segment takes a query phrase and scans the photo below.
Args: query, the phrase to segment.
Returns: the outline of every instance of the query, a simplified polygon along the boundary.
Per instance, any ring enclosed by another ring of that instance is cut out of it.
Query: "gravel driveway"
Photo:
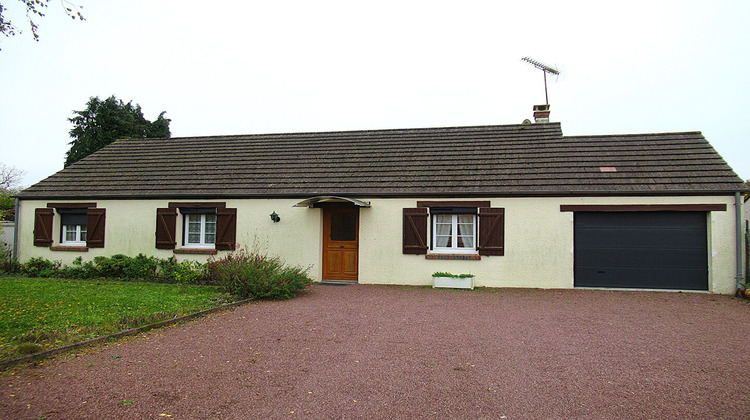
[[[291,301],[261,302],[51,360],[0,377],[0,418],[137,418],[142,419],[357,418],[582,419],[622,418],[750,418],[750,302],[726,296],[695,293],[504,289],[462,291],[409,287],[357,285],[339,286],[314,285],[310,291]]]

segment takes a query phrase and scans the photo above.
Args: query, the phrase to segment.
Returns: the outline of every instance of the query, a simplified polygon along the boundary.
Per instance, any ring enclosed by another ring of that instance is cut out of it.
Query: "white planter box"
[[[433,277],[433,288],[452,288],[469,289],[473,290],[474,286],[474,277],[457,278],[453,277]]]

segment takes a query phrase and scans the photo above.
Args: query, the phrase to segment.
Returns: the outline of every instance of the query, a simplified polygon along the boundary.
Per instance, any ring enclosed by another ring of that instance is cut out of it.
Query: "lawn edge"
[[[249,303],[255,299],[247,299],[185,315],[167,320],[154,323],[102,336],[33,354],[5,361],[0,362],[0,370],[16,364],[46,358],[67,351],[113,339],[136,334],[150,330],[167,326],[192,319],[209,314],[237,307]]]

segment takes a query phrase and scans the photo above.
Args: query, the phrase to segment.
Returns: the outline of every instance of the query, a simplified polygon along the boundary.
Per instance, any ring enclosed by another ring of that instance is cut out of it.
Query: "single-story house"
[[[77,257],[142,254],[205,261],[244,247],[283,257],[288,264],[309,266],[314,280],[386,284],[429,285],[433,272],[474,273],[477,286],[560,288],[587,287],[698,290],[729,294],[742,282],[740,228],[742,181],[699,132],[622,135],[564,136],[558,122],[513,125],[120,140],[19,193],[17,216],[17,257],[21,262],[35,256],[69,263]]]

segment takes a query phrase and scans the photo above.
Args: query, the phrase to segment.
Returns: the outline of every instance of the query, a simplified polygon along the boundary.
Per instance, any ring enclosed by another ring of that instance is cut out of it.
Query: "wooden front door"
[[[358,281],[358,249],[359,207],[350,208],[323,208],[324,221],[323,228],[323,280],[337,280]]]

